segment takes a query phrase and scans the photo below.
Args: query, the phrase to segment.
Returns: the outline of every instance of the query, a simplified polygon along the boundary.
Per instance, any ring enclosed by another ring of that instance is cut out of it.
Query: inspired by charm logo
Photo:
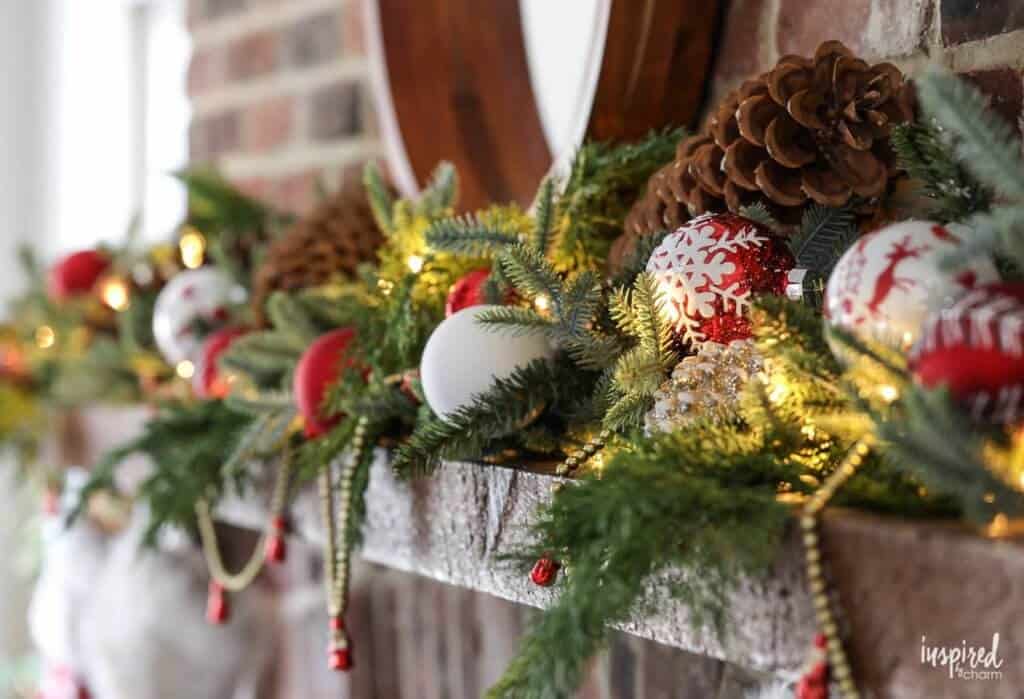
[[[990,647],[982,646],[972,647],[964,640],[960,646],[929,646],[926,636],[921,636],[921,663],[936,668],[944,668],[951,679],[972,680],[997,680],[1002,678],[1001,668],[1004,660],[998,657],[999,633],[994,633]]]

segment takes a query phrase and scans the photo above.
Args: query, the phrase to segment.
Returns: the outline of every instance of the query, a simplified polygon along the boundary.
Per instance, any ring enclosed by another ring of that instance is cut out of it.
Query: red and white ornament
[[[98,250],[84,250],[67,255],[55,264],[50,270],[48,281],[48,290],[50,297],[56,301],[63,301],[90,293],[105,271],[110,267],[111,260],[108,254]]]
[[[328,387],[337,380],[344,366],[351,366],[355,363],[345,355],[356,334],[353,328],[342,328],[325,334],[316,340],[302,355],[294,373],[293,390],[296,405],[305,422],[306,437],[313,438],[323,435],[341,419],[339,415],[327,416],[322,414],[322,405]]]
[[[453,284],[446,298],[445,311],[445,317],[451,317],[454,313],[469,307],[486,304],[486,298],[484,286],[490,274],[490,269],[477,269],[464,275]]]
[[[230,384],[227,378],[218,366],[218,360],[237,339],[248,333],[247,329],[234,326],[230,326],[216,331],[209,335],[204,342],[197,363],[196,371],[194,375],[193,386],[196,394],[203,398],[212,399],[223,399],[230,393]]]
[[[158,348],[169,364],[176,365],[185,360],[194,361],[209,332],[227,323],[229,319],[229,308],[245,300],[245,291],[225,272],[213,267],[204,267],[179,273],[162,289],[156,300],[153,316],[153,333]]]
[[[933,222],[912,220],[892,224],[859,239],[839,260],[828,281],[824,302],[824,314],[830,323],[864,341],[883,343],[904,349],[909,348],[918,337],[923,321],[930,310],[948,305],[976,285],[998,281],[998,274],[989,260],[979,258],[966,263],[961,269],[948,271],[943,268],[943,259],[961,245],[965,227],[953,225],[944,226]]]
[[[923,325],[920,338],[911,351],[909,366],[917,382],[926,387],[946,386],[953,397],[967,407],[975,419],[983,419],[1002,424],[1016,424],[1024,417],[1024,283],[999,283],[980,287],[969,292],[948,308],[932,313]]]
[[[707,342],[727,343],[751,337],[747,311],[754,295],[767,293],[784,294],[794,282],[801,293],[802,271],[794,269],[795,263],[785,241],[757,222],[731,214],[708,214],[692,220],[667,236],[651,255],[645,269],[656,277],[666,303],[665,310],[679,338],[693,350]]]

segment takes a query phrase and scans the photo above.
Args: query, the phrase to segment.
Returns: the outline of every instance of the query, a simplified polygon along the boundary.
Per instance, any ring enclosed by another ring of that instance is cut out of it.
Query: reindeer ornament
[[[840,258],[828,281],[825,295],[824,314],[830,324],[867,343],[881,343],[905,351],[917,340],[925,318],[931,310],[946,307],[974,287],[999,280],[998,273],[990,260],[978,257],[950,270],[943,261],[961,245],[971,231],[955,224],[943,225],[928,221],[909,220],[890,225],[862,237]],[[833,350],[842,361],[843,351],[833,342]]]

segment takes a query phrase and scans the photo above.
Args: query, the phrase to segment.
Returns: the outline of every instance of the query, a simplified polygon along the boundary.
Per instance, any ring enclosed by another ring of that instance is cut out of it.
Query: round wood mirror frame
[[[453,162],[460,175],[460,206],[472,210],[493,201],[516,201],[526,206],[557,155],[550,152],[532,88],[518,0],[367,0],[366,17],[371,69],[384,142],[393,179],[405,194],[413,194],[441,159]],[[598,14],[605,36],[595,38],[591,64],[586,67],[585,103],[577,106],[581,137],[605,140],[637,138],[654,127],[691,124],[698,113],[711,67],[719,0],[593,0],[600,3]]]

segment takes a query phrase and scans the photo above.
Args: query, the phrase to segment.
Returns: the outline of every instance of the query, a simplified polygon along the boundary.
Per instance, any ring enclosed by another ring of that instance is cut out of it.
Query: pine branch
[[[895,126],[891,135],[892,146],[898,157],[900,164],[910,176],[922,183],[922,193],[934,202],[934,211],[930,214],[942,222],[962,220],[971,214],[988,208],[991,196],[955,159],[948,132],[944,134],[932,123],[909,122]]]
[[[609,633],[608,625],[627,621],[636,609],[658,604],[651,581],[657,579],[693,611],[696,621],[724,630],[725,596],[741,579],[764,572],[776,553],[788,512],[774,500],[774,484],[757,488],[741,487],[733,478],[738,471],[754,469],[761,479],[781,476],[777,469],[737,457],[725,459],[694,444],[698,437],[683,437],[641,442],[637,451],[619,452],[607,463],[601,479],[585,478],[574,487],[561,490],[543,511],[533,529],[537,544],[514,552],[508,559],[526,563],[545,553],[572,562],[573,573],[566,578],[558,600],[531,629],[514,660],[488,698],[551,699],[572,696],[583,676],[588,658],[605,646]],[[675,568],[700,574],[674,575],[668,571]]]
[[[445,418],[434,416],[419,421],[413,434],[397,451],[393,466],[402,477],[417,477],[429,474],[445,459],[478,458],[489,441],[508,435],[536,416],[538,412],[558,397],[559,385],[565,381],[557,366],[543,360],[537,360],[517,369],[507,378],[495,380],[491,388]]]
[[[300,343],[304,347],[311,343],[321,334],[321,330],[311,316],[305,305],[296,297],[285,292],[273,292],[268,300],[267,305],[267,315],[274,329],[292,339],[297,347]]]
[[[535,220],[536,224],[534,240],[534,247],[542,255],[546,257],[552,242],[554,221],[554,192],[555,182],[553,178],[549,176],[542,181],[535,200]]]
[[[441,162],[432,173],[429,183],[420,196],[417,206],[421,214],[430,217],[442,215],[454,207],[458,194],[458,180],[456,170],[450,162]]]
[[[518,242],[518,237],[515,231],[498,224],[483,221],[477,216],[468,214],[460,217],[447,218],[434,222],[426,232],[425,237],[427,245],[435,250],[444,251],[468,257],[491,257],[507,247]]]
[[[193,404],[166,406],[146,424],[143,433],[133,441],[107,454],[96,467],[80,499],[83,505],[92,493],[114,487],[116,467],[126,458],[135,453],[147,454],[155,468],[140,487],[139,497],[148,503],[151,517],[144,540],[152,545],[158,531],[165,526],[177,526],[190,529],[194,526],[195,504],[201,497],[215,502],[226,486],[224,467],[252,418],[231,410],[218,401],[206,401]],[[246,483],[237,477],[235,487],[241,489]]]
[[[552,265],[538,252],[520,243],[516,243],[505,250],[499,260],[503,272],[517,290],[528,299],[535,299],[540,296],[546,297],[553,305],[555,313],[559,312],[559,301],[561,296],[562,280]]]
[[[858,236],[856,213],[851,207],[834,208],[813,204],[804,211],[799,232],[788,241],[798,266],[810,270],[820,278],[826,279],[841,255]]]
[[[378,227],[387,234],[392,234],[395,229],[395,222],[393,216],[395,200],[377,165],[370,161],[365,167],[363,173],[363,182],[366,189],[369,203]]]
[[[554,336],[556,328],[554,321],[541,315],[532,309],[512,306],[499,306],[499,307],[483,310],[476,318],[476,322],[494,329],[500,332],[506,332],[516,336],[530,334],[536,332],[543,332],[550,337]]]
[[[763,201],[759,201],[740,207],[739,214],[744,217],[765,226],[774,232],[778,233],[783,227],[774,216]]]
[[[930,72],[915,82],[924,111],[932,116],[942,127],[950,130],[958,137],[952,144],[960,163],[988,186],[1010,198],[1018,200],[1024,199],[1024,161],[1019,140],[1013,137],[1010,126],[989,110],[987,102],[980,92],[961,79],[952,75]]]

